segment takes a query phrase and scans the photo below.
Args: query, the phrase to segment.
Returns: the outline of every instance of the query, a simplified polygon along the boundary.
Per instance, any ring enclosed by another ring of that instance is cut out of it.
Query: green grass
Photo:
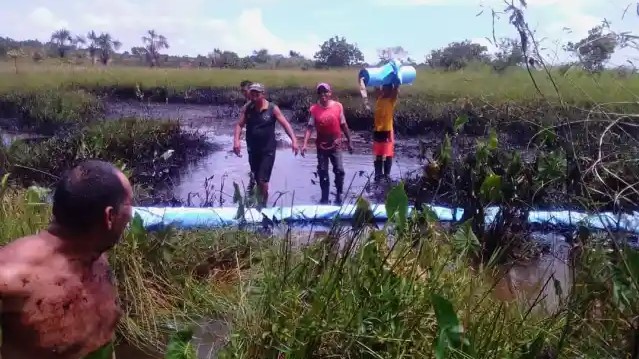
[[[592,242],[573,252],[570,259],[575,275],[571,286],[565,287],[552,280],[547,284],[563,294],[557,307],[548,311],[532,310],[528,304],[500,301],[492,294],[497,268],[489,263],[478,266],[471,261],[472,248],[462,235],[451,236],[428,217],[401,220],[403,230],[390,239],[383,231],[368,230],[343,241],[342,252],[336,252],[334,232],[308,246],[300,247],[293,238],[264,238],[242,231],[166,231],[147,234],[136,220],[124,239],[109,255],[116,273],[125,315],[118,329],[118,337],[138,345],[163,348],[174,324],[184,327],[203,318],[220,318],[231,325],[232,333],[221,357],[246,358],[364,357],[377,358],[419,357],[430,358],[582,358],[627,357],[635,343],[633,325],[638,306],[639,253],[631,250],[610,252]],[[50,211],[35,192],[16,192],[9,190],[0,197],[0,244],[34,232],[46,225]],[[401,214],[404,206],[395,198],[389,200]]]
[[[231,70],[209,69],[154,69],[139,67],[111,67],[93,66],[21,64],[21,73],[15,75],[12,63],[2,63],[0,67],[0,92],[38,88],[73,88],[79,86],[92,89],[122,87],[133,88],[138,84],[143,88],[165,87],[180,92],[196,88],[239,86],[240,81],[246,79],[263,82],[268,88],[299,87],[312,87],[319,82],[329,82],[339,91],[357,91],[357,68],[324,71],[316,70]],[[465,70],[456,72],[444,72],[420,68],[415,83],[404,88],[405,93],[425,96],[436,101],[447,101],[464,98],[495,104],[507,101],[526,102],[539,97],[527,71],[520,69],[511,69],[499,75],[486,67],[474,66]],[[598,76],[592,76],[577,70],[572,70],[563,75],[553,69],[552,74],[565,100],[575,104],[601,103],[635,101],[639,92],[639,77],[635,75],[625,77],[612,72],[606,72]],[[557,99],[553,86],[543,71],[535,71],[534,76],[542,92],[551,100]]]

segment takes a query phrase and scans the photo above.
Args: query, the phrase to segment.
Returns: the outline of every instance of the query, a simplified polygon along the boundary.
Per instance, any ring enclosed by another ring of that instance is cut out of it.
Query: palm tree
[[[55,44],[57,47],[60,58],[64,58],[69,45],[72,44],[73,40],[70,31],[66,29],[61,29],[54,32],[51,36],[51,42]]]
[[[87,55],[82,47],[82,45],[86,44],[86,40],[83,36],[79,35],[76,36],[72,38],[72,46],[76,47],[77,52],[75,54],[78,59],[82,59]]]
[[[120,41],[113,39],[111,35],[107,33],[102,33],[97,40],[97,44],[100,51],[100,60],[104,65],[108,65],[112,57],[113,53],[119,49],[123,45]]]
[[[89,43],[88,48],[87,48],[89,56],[91,60],[94,66],[97,60],[97,55],[99,48],[98,39],[99,41],[99,37],[93,30],[88,33],[86,37]]]
[[[148,30],[148,36],[143,36],[142,39],[145,45],[146,51],[147,61],[149,61],[151,67],[158,66],[160,55],[159,51],[163,49],[168,49],[169,45],[167,39],[162,35],[157,34],[155,30]]]

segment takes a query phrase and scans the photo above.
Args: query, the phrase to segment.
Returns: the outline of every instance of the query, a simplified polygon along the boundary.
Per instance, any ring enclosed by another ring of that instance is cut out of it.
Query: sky
[[[493,37],[492,9],[498,12],[505,8],[504,0],[325,0],[321,1],[287,0],[23,0],[6,2],[0,9],[0,35],[18,39],[31,39],[48,40],[52,32],[65,27],[75,34],[85,34],[91,30],[108,32],[123,43],[123,50],[142,45],[141,38],[147,30],[154,29],[168,38],[170,46],[166,53],[181,55],[206,55],[216,48],[238,52],[241,56],[251,54],[255,49],[266,48],[272,53],[288,54],[289,50],[297,51],[308,57],[312,57],[322,42],[335,35],[344,36],[348,42],[357,44],[368,62],[376,62],[378,49],[401,45],[413,59],[421,62],[430,51],[444,46],[453,41],[473,40],[494,49],[488,39]],[[585,37],[589,29],[607,19],[615,31],[639,31],[639,17],[636,0],[527,0],[526,18],[549,58],[549,62],[565,60],[567,55],[562,53],[557,44]],[[507,15],[500,15],[494,27],[496,37],[516,37],[515,29],[509,24]],[[621,65],[628,60],[639,59],[639,53],[624,51],[613,58],[613,64]]]

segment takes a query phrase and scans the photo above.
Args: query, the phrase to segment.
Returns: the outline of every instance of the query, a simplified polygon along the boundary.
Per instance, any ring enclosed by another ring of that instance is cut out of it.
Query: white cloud
[[[61,28],[67,28],[74,34],[85,34],[91,30],[108,32],[123,43],[123,49],[141,45],[141,38],[147,30],[153,29],[167,37],[171,46],[167,52],[173,54],[206,54],[216,48],[238,52],[241,55],[249,54],[254,50],[265,48],[272,53],[288,54],[289,50],[294,50],[311,57],[318,48],[319,38],[312,34],[302,37],[298,36],[292,41],[289,36],[298,34],[274,34],[264,23],[261,9],[257,7],[247,8],[234,17],[211,18],[204,9],[208,2],[204,0],[94,0],[90,2],[83,0],[62,0],[60,6],[48,7],[41,6],[31,10],[28,17],[3,16],[10,15],[8,10],[0,10],[0,17],[10,19],[6,27],[8,36],[19,38],[31,38],[35,36],[41,40],[48,40],[52,32]],[[242,2],[257,6],[256,0],[242,0]],[[69,22],[65,18],[74,20]],[[266,0],[272,2],[278,0]]]

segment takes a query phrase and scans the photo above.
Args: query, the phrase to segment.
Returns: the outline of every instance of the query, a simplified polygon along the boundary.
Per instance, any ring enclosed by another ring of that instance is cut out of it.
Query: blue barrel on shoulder
[[[409,85],[416,79],[416,70],[413,66],[407,65],[401,65],[400,61],[396,60],[392,60],[384,65],[377,67],[364,68],[359,71],[358,79],[363,79],[364,85],[367,87],[377,87],[390,84],[403,85]]]

